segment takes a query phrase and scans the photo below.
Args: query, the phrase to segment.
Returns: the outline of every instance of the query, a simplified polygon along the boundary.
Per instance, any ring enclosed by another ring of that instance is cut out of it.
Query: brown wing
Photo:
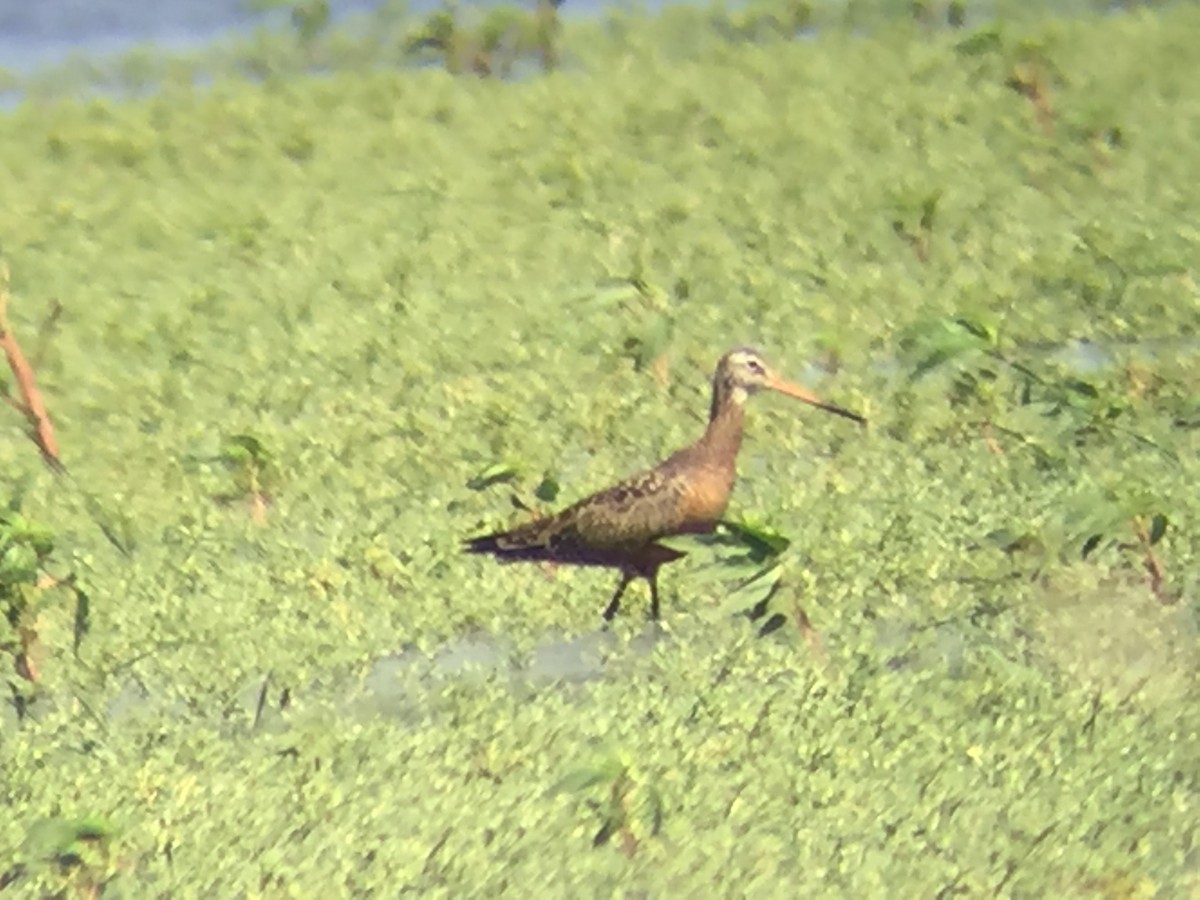
[[[684,480],[659,467],[636,475],[614,486],[587,497],[553,516],[504,532],[478,537],[468,541],[465,548],[472,552],[493,554],[502,558],[532,560],[557,560],[599,565],[616,565],[632,550],[643,547],[657,538],[690,530],[687,513],[691,495]]]
[[[657,468],[636,475],[580,501],[561,513],[561,538],[595,548],[640,546],[659,538],[687,530],[689,492],[685,481]]]

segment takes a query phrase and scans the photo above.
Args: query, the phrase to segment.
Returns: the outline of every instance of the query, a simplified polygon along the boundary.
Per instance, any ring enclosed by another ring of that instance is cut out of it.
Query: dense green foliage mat
[[[455,77],[441,70],[354,72],[164,88],[144,99],[30,102],[0,117],[0,253],[11,270],[9,321],[36,370],[70,475],[46,468],[18,410],[0,407],[0,599],[7,700],[0,722],[0,884],[30,896],[333,896],[419,892],[580,896],[1185,896],[1200,889],[1198,697],[1200,348],[1197,7],[1183,4],[1155,11],[953,31],[902,24],[788,40],[717,28],[718,15],[687,10],[566,27],[559,71],[510,80]],[[613,579],[595,572],[500,566],[459,555],[461,538],[566,502],[656,459],[700,432],[715,359],[735,344],[759,345],[780,369],[872,419],[868,432],[770,396],[753,400],[731,527],[664,572],[664,627],[648,626],[640,585],[609,632],[598,627]],[[19,384],[3,368],[0,385],[19,407]]]

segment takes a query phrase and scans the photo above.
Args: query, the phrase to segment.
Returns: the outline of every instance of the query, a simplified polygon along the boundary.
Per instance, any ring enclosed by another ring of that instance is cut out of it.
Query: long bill
[[[813,406],[860,423],[865,424],[867,420],[862,415],[823,400],[799,385],[777,376],[771,375],[764,386],[771,390],[802,401]]]

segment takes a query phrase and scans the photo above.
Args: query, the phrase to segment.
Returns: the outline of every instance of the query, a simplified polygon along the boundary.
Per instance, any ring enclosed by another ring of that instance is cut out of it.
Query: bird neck
[[[744,422],[744,395],[739,396],[739,390],[721,382],[715,382],[709,421],[701,443],[714,455],[727,458],[731,461],[737,456],[742,442]]]

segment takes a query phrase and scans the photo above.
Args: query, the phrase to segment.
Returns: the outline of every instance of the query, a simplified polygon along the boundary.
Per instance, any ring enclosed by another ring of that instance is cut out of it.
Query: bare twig
[[[794,617],[798,628],[802,635],[809,644],[811,649],[818,660],[823,664],[828,664],[828,657],[819,634],[812,625],[807,613],[797,600],[794,609]]]
[[[37,386],[32,367],[27,360],[9,326],[7,316],[9,273],[7,263],[0,263],[0,344],[15,379],[21,398],[19,402],[7,397],[10,404],[24,415],[32,427],[34,440],[47,464],[57,472],[64,472],[52,423]]]
[[[994,455],[1006,455],[1002,446],[996,438],[991,423],[987,421],[981,422],[980,429],[985,443],[989,451]]]
[[[1161,601],[1165,599],[1164,586],[1166,575],[1165,566],[1155,553],[1148,528],[1142,517],[1135,517],[1133,526],[1142,548],[1143,554],[1143,563],[1150,580],[1150,588],[1155,597]]]

